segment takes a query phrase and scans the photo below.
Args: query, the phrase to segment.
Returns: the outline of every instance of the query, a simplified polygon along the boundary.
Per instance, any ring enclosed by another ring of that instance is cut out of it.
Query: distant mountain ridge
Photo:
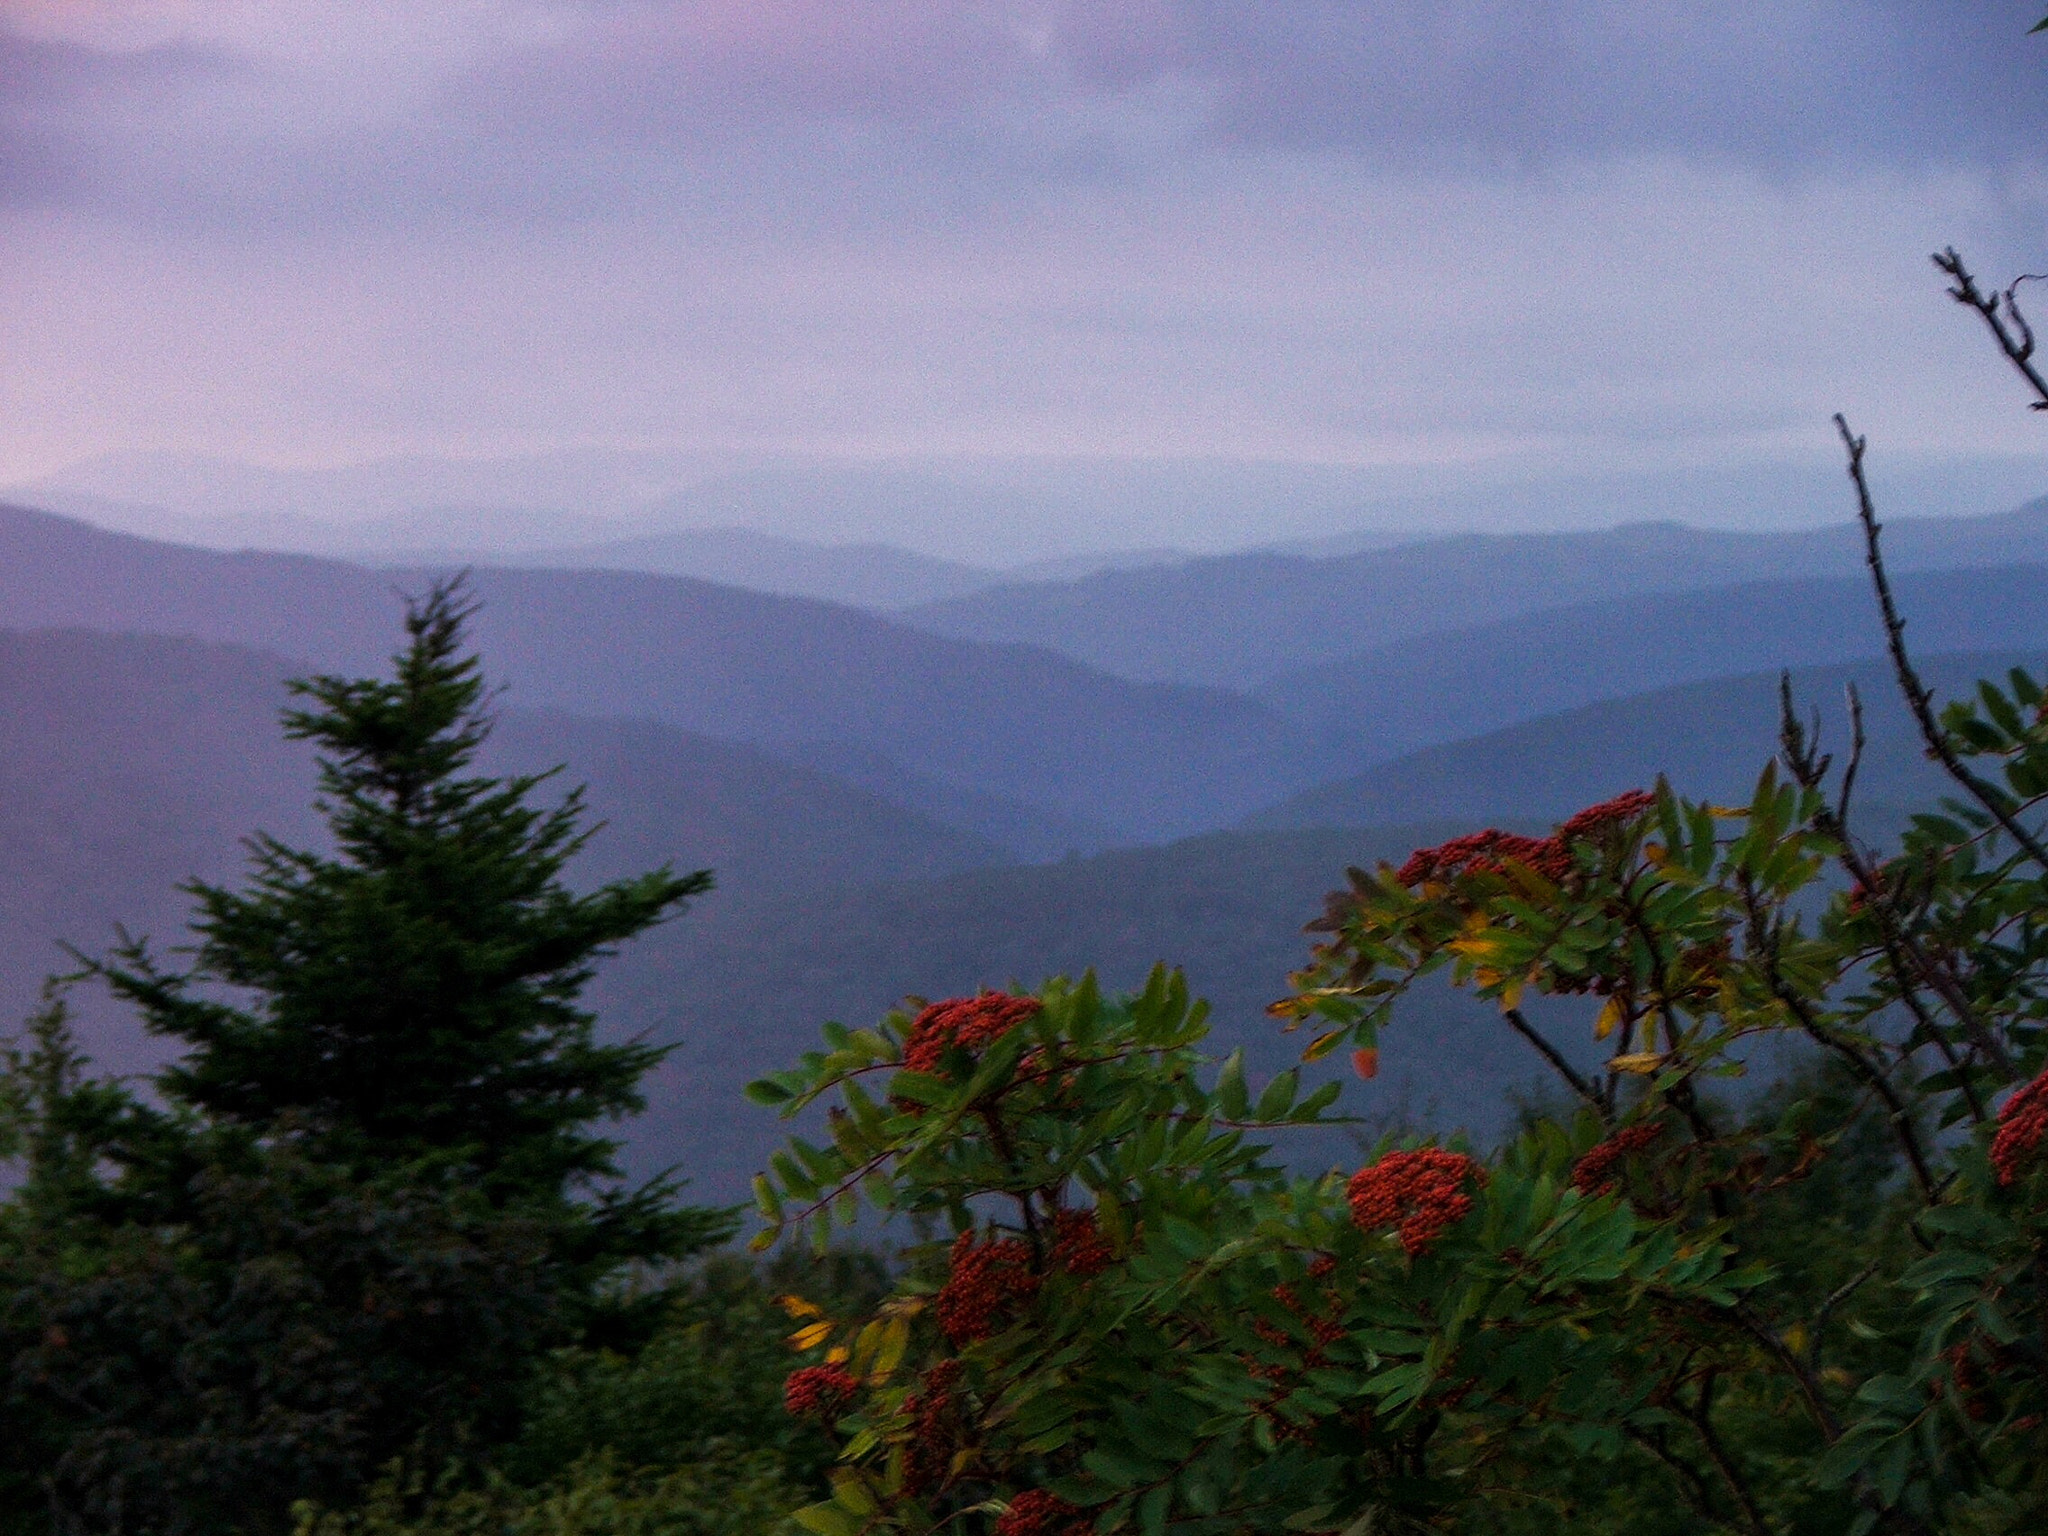
[[[1647,521],[1594,532],[1454,536],[1325,558],[1268,551],[1194,559],[1169,567],[1098,573],[1067,582],[999,586],[964,598],[904,610],[903,620],[941,633],[1044,646],[1109,672],[1138,679],[1252,689],[1278,676],[1409,639],[1601,600],[1780,579],[1857,576],[1864,559],[1859,535],[1851,523],[1787,533],[1730,532]],[[1978,518],[1896,520],[1886,531],[1887,558],[1898,572],[2048,563],[2048,497],[2006,513]]]
[[[271,653],[189,639],[72,631],[0,632],[0,1028],[23,1016],[43,975],[70,965],[59,940],[93,953],[111,942],[116,924],[179,943],[188,906],[177,887],[190,878],[234,880],[244,863],[243,838],[259,830],[316,846],[322,829],[310,809],[316,783],[309,751],[282,738],[277,719],[291,665]],[[564,763],[568,771],[543,795],[587,783],[591,814],[607,823],[577,863],[575,878],[592,882],[663,863],[716,869],[720,888],[698,905],[711,911],[781,892],[943,874],[1001,859],[996,847],[837,780],[741,745],[698,736],[656,722],[591,719],[547,711],[505,710],[479,761],[486,773],[540,772]],[[119,1060],[132,1060],[140,1042],[104,1037]]]
[[[1873,655],[1883,643],[1877,607],[1866,576],[1759,581],[1696,591],[1661,592],[1549,610],[1401,640],[1267,680],[1253,695],[1315,735],[1331,755],[1367,763],[1593,702],[1756,669],[1840,664]],[[1915,649],[1931,653],[2048,646],[2048,565],[1907,571],[1894,577],[1895,591]]]
[[[825,1018],[865,1022],[909,992],[940,995],[1098,965],[1110,985],[1133,985],[1155,960],[1187,965],[1196,987],[1217,1002],[1217,1047],[1245,1046],[1256,1073],[1278,1070],[1299,1047],[1261,1013],[1311,942],[1300,930],[1348,862],[1370,863],[1489,821],[1532,826],[1666,770],[1685,793],[1740,796],[1774,748],[1776,673],[1761,672],[1612,700],[1422,752],[1268,809],[1249,829],[1023,867],[988,867],[988,845],[751,747],[696,737],[662,723],[508,709],[484,763],[492,771],[534,770],[564,760],[609,825],[575,874],[590,881],[664,860],[718,869],[721,889],[611,962],[595,993],[608,1028],[679,1043],[655,1084],[653,1109],[632,1131],[636,1167],[681,1163],[705,1198],[736,1199],[780,1125],[739,1102],[740,1084],[812,1044]],[[310,763],[274,729],[284,660],[199,640],[73,631],[0,635],[0,1005],[16,1017],[64,937],[94,950],[120,921],[175,943],[186,911],[175,884],[188,876],[235,878],[242,834],[259,827],[307,839]],[[1507,1089],[1536,1080],[1533,1066],[1488,1007],[1429,990],[1387,1036],[1384,1074],[1346,1098],[1368,1121],[1411,1114],[1489,1134],[1508,1113]],[[1872,747],[1860,791],[1873,821],[1936,789],[1878,660],[1800,671],[1799,698],[1821,708],[1839,747],[1841,684],[1858,680],[1869,705]],[[125,1017],[85,998],[89,1037],[114,1066],[136,1067],[156,1050]],[[1925,657],[1927,674],[1946,691],[2044,652]],[[1591,1050],[1590,1014],[1566,1001],[1549,1012],[1567,1048]],[[1343,1136],[1298,1150],[1308,1162],[1351,1155]]]
[[[1038,648],[939,637],[853,608],[678,578],[624,572],[499,569],[475,570],[471,586],[483,605],[474,637],[518,705],[641,719],[770,747],[841,741],[978,796],[1021,802],[1038,813],[1106,827],[1119,840],[1150,840],[1226,823],[1333,770],[1292,747],[1279,716],[1231,691],[1131,683]],[[313,557],[201,550],[104,532],[51,514],[0,506],[0,625],[184,634],[261,648],[316,667],[362,673],[381,669],[396,633],[397,589],[422,590],[433,570],[376,570]]]
[[[1773,669],[1676,685],[1547,715],[1473,737],[1430,746],[1292,797],[1245,819],[1246,829],[1380,826],[1395,818],[1545,823],[1620,790],[1648,787],[1664,772],[1679,792],[1697,799],[1746,800],[1758,772],[1777,752],[1780,671]],[[1843,689],[1853,682],[1864,700],[1870,744],[1858,781],[1857,797],[1867,805],[1925,805],[1946,791],[1945,781],[1928,761],[1898,695],[1887,660],[1875,656],[1853,663],[1790,668],[1801,712],[1818,712],[1827,749],[1846,755],[1848,739]],[[2001,651],[1921,655],[1916,665],[1939,696],[1957,697],[1983,676],[2002,676],[2015,665],[2048,682],[2048,640],[2036,647]]]

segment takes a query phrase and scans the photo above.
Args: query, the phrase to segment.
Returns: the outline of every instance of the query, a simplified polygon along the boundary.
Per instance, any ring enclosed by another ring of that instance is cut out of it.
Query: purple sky
[[[572,449],[922,457],[1200,458],[1533,475],[1728,466],[1828,456],[1827,413],[1845,408],[1889,452],[1921,456],[2038,454],[2041,429],[1936,283],[1925,254],[1953,241],[1996,277],[2048,263],[2048,39],[2025,37],[2042,0],[1529,0],[1525,3],[960,0],[0,0],[0,484],[33,480],[93,456],[163,450],[307,467],[402,455],[485,457]]]

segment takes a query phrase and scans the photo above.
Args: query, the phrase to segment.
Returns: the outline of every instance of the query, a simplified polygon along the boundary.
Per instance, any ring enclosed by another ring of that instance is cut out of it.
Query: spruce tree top
[[[474,610],[457,580],[408,605],[405,646],[388,681],[316,676],[289,685],[306,704],[283,715],[286,733],[320,748],[320,810],[332,832],[332,853],[303,850],[257,835],[246,889],[194,882],[196,944],[188,971],[164,971],[140,943],[127,943],[98,971],[143,1012],[148,1027],[190,1047],[158,1086],[207,1120],[268,1140],[287,1135],[312,1155],[371,1175],[403,1167],[472,1184],[500,1204],[555,1200],[614,1173],[615,1143],[593,1133],[591,1123],[642,1108],[639,1082],[664,1051],[643,1043],[600,1045],[578,997],[609,948],[662,921],[711,884],[709,872],[676,874],[666,867],[579,896],[561,882],[564,867],[590,836],[580,788],[550,807],[528,803],[549,774],[492,779],[467,772],[491,725],[478,660],[464,652],[464,626]]]

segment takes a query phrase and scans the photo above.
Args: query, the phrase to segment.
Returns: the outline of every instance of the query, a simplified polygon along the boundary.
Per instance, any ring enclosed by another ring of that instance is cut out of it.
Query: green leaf
[[[1277,1075],[1262,1092],[1253,1111],[1252,1118],[1259,1121],[1275,1121],[1284,1117],[1293,1105],[1299,1089],[1299,1072],[1291,1068]]]
[[[1215,1090],[1216,1101],[1224,1117],[1231,1120],[1245,1120],[1250,1116],[1249,1097],[1244,1075],[1243,1051],[1240,1047],[1228,1057],[1219,1073]]]
[[[862,1522],[851,1512],[838,1503],[826,1502],[810,1505],[796,1510],[791,1517],[801,1526],[821,1536],[859,1536]]]

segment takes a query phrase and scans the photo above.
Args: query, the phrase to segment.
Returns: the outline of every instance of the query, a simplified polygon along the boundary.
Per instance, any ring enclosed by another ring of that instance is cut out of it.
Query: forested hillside
[[[1331,755],[1366,762],[1593,702],[1756,669],[1834,665],[1874,655],[1876,612],[1866,579],[1847,577],[1755,582],[1694,592],[1635,595],[1422,635],[1270,678],[1254,689],[1255,697],[1314,733]],[[1902,574],[1896,583],[1916,647],[1926,653],[2048,646],[2048,566],[2018,566]]]
[[[1798,577],[1852,578],[1862,570],[1859,536],[1847,521],[1796,533],[1744,533],[1646,521],[1591,533],[1459,535],[1325,559],[1258,551],[1145,569],[1097,573],[1071,581],[1006,586],[905,611],[904,618],[939,632],[1046,646],[1116,674],[1142,679],[1241,686],[1413,637],[1495,623],[1564,607]],[[2016,565],[2048,561],[2048,503],[2038,502],[1983,519],[1901,520],[1890,529],[1893,569],[1902,572]]]
[[[774,746],[842,742],[981,796],[1021,801],[1034,810],[1023,835],[1034,838],[1045,814],[1103,825],[1136,841],[1227,823],[1285,792],[1326,776],[1327,765],[1284,743],[1279,719],[1241,694],[1130,682],[1034,648],[940,638],[850,608],[670,577],[603,571],[554,572],[499,569],[476,572],[474,588],[484,605],[476,635],[518,705],[655,719],[689,730]],[[421,590],[432,573],[370,570],[337,561],[256,553],[222,554],[101,532],[72,521],[16,508],[0,510],[0,624],[21,628],[67,625],[191,635],[270,650],[300,664],[367,672],[384,658],[398,589]]]
[[[17,1021],[27,1012],[43,975],[70,966],[60,942],[97,954],[112,942],[116,924],[175,943],[191,913],[183,881],[232,879],[244,861],[243,839],[259,829],[298,842],[313,834],[313,765],[308,752],[283,740],[277,723],[290,666],[276,656],[232,646],[144,635],[0,631],[0,1008]],[[609,721],[513,709],[505,711],[482,759],[497,772],[539,772],[566,763],[608,826],[584,854],[579,877],[595,880],[655,862],[718,869],[725,901],[760,893],[938,874],[998,858],[991,846],[847,785],[745,747],[646,721]],[[95,1010],[92,1044],[107,1059],[126,1067],[154,1052],[118,1014]],[[626,1025],[630,1031],[660,1023],[658,1015]]]

